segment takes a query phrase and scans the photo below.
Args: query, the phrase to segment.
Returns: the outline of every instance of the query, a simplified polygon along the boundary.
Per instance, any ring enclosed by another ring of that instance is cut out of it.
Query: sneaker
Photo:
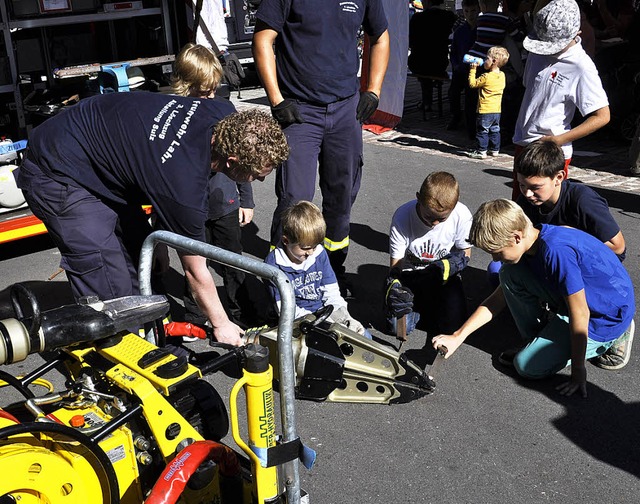
[[[473,159],[484,159],[488,156],[487,155],[486,151],[472,150],[474,151],[467,152],[467,156]]]
[[[631,176],[640,177],[640,165],[637,163],[629,169],[629,172]]]
[[[499,155],[499,151],[493,151],[489,150],[487,154],[492,157],[498,157]]]
[[[513,348],[500,353],[497,360],[501,364],[505,366],[512,367],[514,366],[513,362],[516,355],[520,352],[521,348]]]
[[[604,354],[598,356],[591,359],[591,362],[598,367],[608,370],[617,370],[623,368],[629,362],[635,329],[635,324],[633,319],[629,327]]]

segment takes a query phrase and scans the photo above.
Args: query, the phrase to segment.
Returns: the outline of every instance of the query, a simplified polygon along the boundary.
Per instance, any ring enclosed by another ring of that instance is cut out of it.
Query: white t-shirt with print
[[[527,59],[523,80],[526,89],[516,124],[513,140],[516,145],[525,146],[544,136],[562,134],[570,130],[576,108],[585,116],[608,105],[608,99],[594,63],[578,42],[562,54],[549,56],[530,54]],[[573,151],[571,143],[562,146],[565,159],[570,159]]]
[[[426,267],[430,262],[443,258],[450,253],[453,248],[463,250],[471,247],[468,240],[472,219],[471,211],[463,204],[458,202],[447,219],[433,227],[427,225],[419,218],[416,206],[418,200],[413,200],[399,207],[393,215],[390,231],[390,255],[392,259],[405,259],[403,266],[405,269]]]

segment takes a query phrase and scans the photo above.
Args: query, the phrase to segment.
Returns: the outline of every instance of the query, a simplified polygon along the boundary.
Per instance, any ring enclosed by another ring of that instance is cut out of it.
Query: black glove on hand
[[[467,257],[463,251],[455,251],[442,259],[432,262],[427,269],[436,269],[440,270],[443,284],[447,283],[449,279],[464,269],[467,265],[469,261],[469,257]]]
[[[360,94],[359,102],[358,102],[356,114],[357,119],[360,123],[364,123],[368,120],[378,107],[379,103],[379,99],[377,95],[372,92],[368,91]]]
[[[413,302],[414,296],[410,289],[403,286],[397,278],[389,277],[386,282],[386,288],[385,301],[387,310],[391,316],[400,317],[411,312],[413,308]]]
[[[245,72],[237,56],[233,53],[226,52],[219,55],[219,59],[223,69],[223,81],[233,88],[238,88],[240,85],[241,79],[245,77]]]
[[[295,123],[304,123],[298,109],[297,104],[293,99],[284,99],[282,102],[271,108],[272,115],[281,126],[286,126]]]

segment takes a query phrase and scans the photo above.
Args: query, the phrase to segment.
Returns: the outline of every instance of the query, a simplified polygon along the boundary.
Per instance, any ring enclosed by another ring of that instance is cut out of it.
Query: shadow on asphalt
[[[511,371],[521,386],[542,393],[551,400],[564,407],[564,413],[550,421],[564,436],[591,456],[620,469],[640,479],[640,457],[638,457],[638,446],[640,446],[640,428],[637,423],[640,416],[640,402],[625,403],[614,394],[588,382],[587,387],[588,399],[575,395],[568,397],[562,396],[555,388],[568,379],[568,375],[556,375],[548,379],[538,381],[524,380]],[[498,365],[504,371],[505,367]]]
[[[402,146],[423,148],[444,153],[463,155],[461,146],[450,145],[436,140],[428,139],[419,139],[412,136],[400,136],[389,139],[382,138],[377,141],[381,143],[394,143]],[[415,131],[414,134],[418,134]]]
[[[359,266],[356,273],[347,275],[350,283],[353,287],[352,291],[353,297],[348,299],[350,313],[366,327],[371,327],[385,335],[386,318],[384,303],[384,283],[388,273],[388,268],[382,265],[374,264],[364,264]],[[465,344],[470,345],[490,355],[496,355],[502,351],[520,345],[520,340],[517,330],[507,309],[488,324],[477,331],[466,340]],[[491,291],[487,281],[487,275],[485,270],[467,266],[463,274],[463,282],[467,303],[467,310],[469,314],[489,295]],[[415,338],[424,338],[423,348],[407,350],[407,356],[423,368],[432,362],[435,355],[429,344],[430,340],[435,335],[427,334],[423,331],[417,330]],[[386,342],[393,341],[393,336],[387,336]]]
[[[388,234],[374,230],[370,226],[356,223],[351,223],[350,228],[350,240],[355,242],[370,250],[387,253],[389,249],[389,239]]]
[[[0,246],[0,261],[11,259],[25,255],[25,253],[33,254],[50,249],[56,249],[55,245],[48,234],[44,234],[32,237],[5,243]]]
[[[253,256],[259,259],[264,259],[269,252],[270,245],[268,241],[258,236],[260,229],[254,222],[252,222],[241,228],[242,239],[241,237],[243,250],[245,253]]]

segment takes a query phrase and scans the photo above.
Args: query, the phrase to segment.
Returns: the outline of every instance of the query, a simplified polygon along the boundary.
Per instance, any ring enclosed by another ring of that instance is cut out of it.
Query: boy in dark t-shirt
[[[521,193],[517,202],[534,224],[549,224],[570,226],[593,235],[614,251],[621,261],[625,258],[626,244],[620,228],[611,215],[607,201],[588,186],[571,182],[565,179],[564,168],[564,156],[561,148],[551,141],[536,141],[524,148],[521,155],[516,161],[517,179]]]
[[[551,141],[541,140],[530,144],[523,149],[521,156],[514,161],[518,171],[517,178],[521,193],[517,201],[534,225],[545,224],[574,227],[588,233],[597,238],[614,251],[622,262],[625,257],[626,245],[621,230],[611,215],[607,201],[588,186],[571,182],[565,178],[564,163],[564,156],[561,148]],[[494,288],[499,282],[498,273],[502,264],[498,261],[494,261],[489,264],[488,271],[489,282]]]
[[[205,224],[207,242],[213,245],[235,253],[242,254],[241,228],[252,221],[254,210],[253,191],[250,183],[237,183],[222,173],[213,173],[209,179],[209,213]],[[223,76],[223,70],[218,58],[212,50],[202,45],[187,43],[175,58],[171,82],[172,90],[176,95],[207,99],[222,100],[216,94]],[[227,307],[232,318],[238,324],[250,307],[245,273],[238,269],[222,265],[218,265],[227,297]],[[183,298],[186,321],[204,324],[206,320],[191,295],[186,281]],[[185,341],[198,339],[189,338]]]

